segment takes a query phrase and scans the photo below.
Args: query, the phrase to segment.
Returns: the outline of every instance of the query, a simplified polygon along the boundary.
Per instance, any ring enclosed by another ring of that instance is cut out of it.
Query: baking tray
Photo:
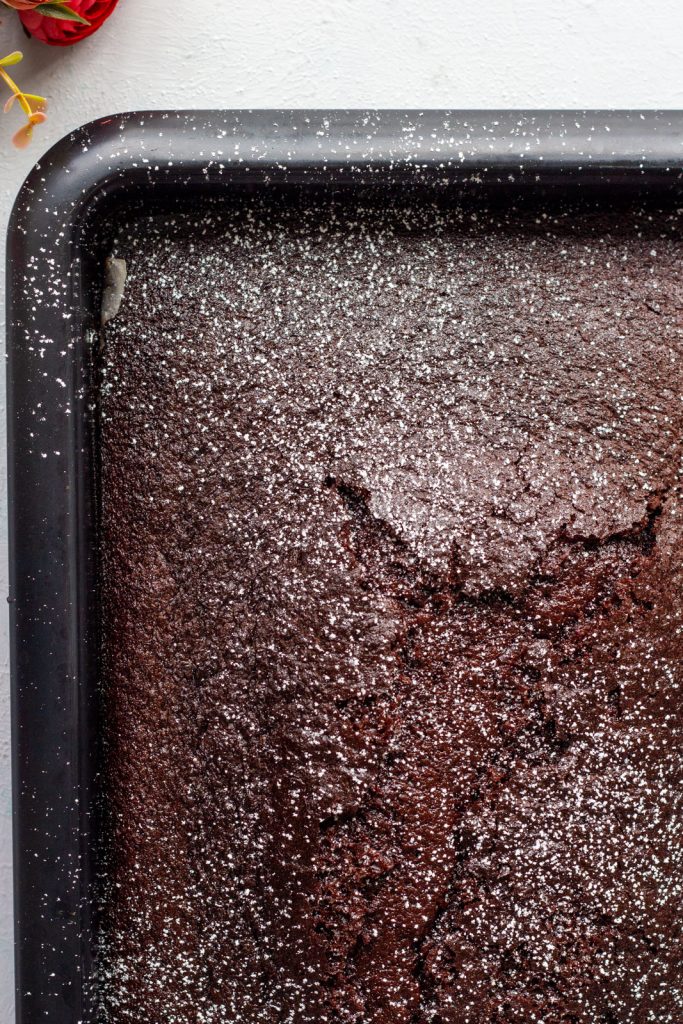
[[[95,358],[103,259],[114,227],[133,205],[146,210],[205,194],[275,189],[322,190],[390,189],[465,193],[469,202],[492,196],[534,202],[547,192],[569,198],[589,194],[619,202],[649,195],[661,203],[679,203],[683,189],[683,112],[395,111],[265,111],[130,112],[97,120],[61,140],[33,170],[18,196],[10,223],[8,249],[8,405],[10,572],[17,1015],[20,1024],[84,1024],[93,1018],[94,884],[97,849],[97,681],[98,661],[97,482]]]

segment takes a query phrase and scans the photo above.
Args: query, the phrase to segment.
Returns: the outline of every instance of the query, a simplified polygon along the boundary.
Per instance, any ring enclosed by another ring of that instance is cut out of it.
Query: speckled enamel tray
[[[354,111],[160,112],[116,115],[88,125],[61,141],[34,169],[18,196],[11,223],[8,248],[9,464],[17,972],[17,1019],[22,1024],[91,1022],[94,989],[92,888],[97,844],[96,791],[98,631],[96,397],[92,367],[96,358],[102,271],[109,230],[124,206],[175,203],[197,193],[278,188],[342,190],[361,187],[466,191],[476,199],[494,192],[534,199],[550,189],[572,196],[579,191],[652,193],[666,202],[679,201],[683,186],[683,112],[560,112]]]

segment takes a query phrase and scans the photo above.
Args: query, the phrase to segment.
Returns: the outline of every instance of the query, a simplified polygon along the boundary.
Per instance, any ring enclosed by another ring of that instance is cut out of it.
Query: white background
[[[7,218],[19,185],[40,153],[77,124],[118,110],[172,107],[541,107],[683,107],[683,4],[678,0],[323,0],[121,0],[118,9],[98,34],[71,49],[52,48],[26,40],[12,11],[0,5],[0,55],[20,47],[27,59],[12,71],[27,90],[48,96],[51,114],[27,152],[14,151],[8,141],[20,122],[18,112],[0,118],[0,267],[4,267],[4,246]],[[4,370],[0,382],[0,812],[0,1024],[13,1021],[11,863],[7,625]],[[0,298],[0,344],[4,345],[4,294]]]

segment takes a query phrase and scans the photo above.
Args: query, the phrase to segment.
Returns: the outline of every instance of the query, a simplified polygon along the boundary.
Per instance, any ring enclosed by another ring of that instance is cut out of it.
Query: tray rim
[[[477,195],[483,187],[533,193],[549,188],[568,190],[630,190],[678,197],[683,194],[683,111],[330,110],[160,111],[119,113],[93,121],[64,137],[39,161],[20,190],[10,219],[7,254],[7,396],[10,575],[10,631],[16,979],[16,1020],[22,1024],[48,1018],[52,1024],[86,1024],[92,1017],[92,825],[94,781],[96,638],[95,534],[92,515],[95,453],[89,355],[97,327],[86,275],[92,226],[114,216],[118,204],[184,191],[219,193],[232,187],[398,185],[452,189]]]

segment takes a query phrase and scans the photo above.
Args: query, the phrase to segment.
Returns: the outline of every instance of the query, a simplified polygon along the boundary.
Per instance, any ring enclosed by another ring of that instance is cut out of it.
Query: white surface
[[[25,40],[13,11],[0,7],[0,55],[20,47],[28,58],[14,71],[22,86],[50,98],[50,115],[27,152],[13,151],[8,140],[20,121],[17,113],[0,118],[0,265],[3,269],[6,220],[20,183],[42,151],[79,123],[115,111],[138,108],[303,106],[320,107],[683,107],[680,42],[683,38],[683,6],[679,0],[493,0],[189,0],[120,0],[119,8],[98,34],[71,49],[50,48]],[[13,1021],[11,866],[8,683],[6,605],[0,606],[0,1024]],[[0,594],[6,594],[5,434],[3,366],[0,419]],[[0,298],[0,343],[4,343],[4,294]]]

